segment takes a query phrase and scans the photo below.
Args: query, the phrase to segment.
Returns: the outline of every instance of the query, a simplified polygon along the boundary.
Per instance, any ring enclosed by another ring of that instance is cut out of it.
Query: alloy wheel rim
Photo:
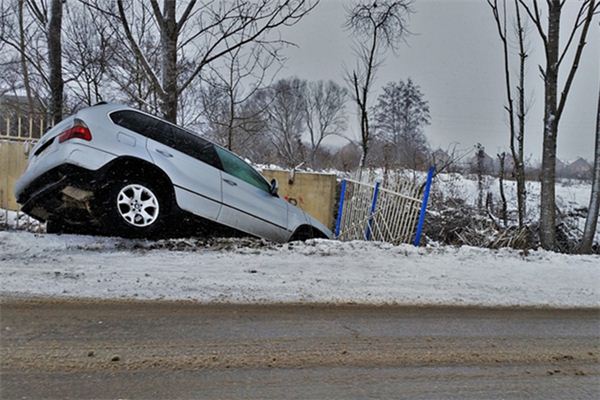
[[[159,203],[157,198],[153,192],[144,186],[137,184],[130,184],[121,189],[117,196],[117,208],[121,217],[128,223],[137,227],[147,227],[157,220],[159,213]]]

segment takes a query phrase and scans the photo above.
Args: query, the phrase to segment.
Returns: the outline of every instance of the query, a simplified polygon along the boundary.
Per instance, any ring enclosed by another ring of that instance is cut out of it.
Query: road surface
[[[529,399],[600,399],[600,310],[503,310],[435,307],[431,308],[343,306],[267,305],[261,306],[205,305],[171,302],[66,301],[3,299],[0,304],[1,349],[0,394],[2,399],[199,398],[365,399],[371,398],[444,399],[520,398]]]

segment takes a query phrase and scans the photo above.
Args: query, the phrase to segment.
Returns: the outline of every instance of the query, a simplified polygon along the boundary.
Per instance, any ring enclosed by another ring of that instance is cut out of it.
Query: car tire
[[[164,189],[164,185],[144,179],[134,177],[117,179],[109,183],[102,196],[101,206],[103,215],[102,221],[106,224],[108,234],[125,237],[136,238],[154,238],[163,236],[167,230],[169,217],[171,210],[172,196]]]

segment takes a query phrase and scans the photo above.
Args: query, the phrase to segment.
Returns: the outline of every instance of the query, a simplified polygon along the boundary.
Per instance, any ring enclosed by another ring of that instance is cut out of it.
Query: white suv
[[[48,222],[48,230],[56,232],[77,232],[90,231],[121,235],[142,237],[155,236],[182,226],[184,221],[193,220],[195,225],[212,231],[223,228],[279,242],[312,238],[331,238],[333,233],[317,220],[279,197],[275,179],[270,183],[251,166],[233,153],[186,130],[156,117],[123,105],[111,104],[100,104],[83,110],[59,123],[47,132],[31,151],[28,167],[16,184],[16,195],[23,211],[36,218]]]

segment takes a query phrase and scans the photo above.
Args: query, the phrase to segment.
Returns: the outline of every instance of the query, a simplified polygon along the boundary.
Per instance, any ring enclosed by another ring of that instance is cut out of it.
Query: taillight
[[[62,132],[58,137],[58,142],[61,143],[71,139],[80,139],[88,141],[91,141],[92,137],[91,132],[85,123],[81,120],[75,119],[72,127]]]

